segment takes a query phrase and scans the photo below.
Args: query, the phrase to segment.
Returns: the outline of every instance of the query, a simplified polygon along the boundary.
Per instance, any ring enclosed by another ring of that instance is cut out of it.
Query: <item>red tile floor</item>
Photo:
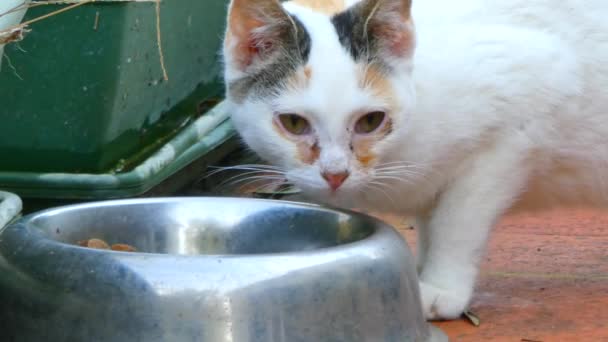
[[[587,342],[608,341],[608,212],[603,213],[589,210],[561,210],[547,213],[511,216],[503,219],[493,232],[486,257],[481,267],[481,275],[471,309],[481,320],[480,326],[476,327],[464,320],[435,323],[450,337],[450,341],[504,341],[527,342],[582,341]],[[415,245],[415,231],[406,228],[410,225],[403,219],[386,216],[382,218],[399,229],[409,242]]]

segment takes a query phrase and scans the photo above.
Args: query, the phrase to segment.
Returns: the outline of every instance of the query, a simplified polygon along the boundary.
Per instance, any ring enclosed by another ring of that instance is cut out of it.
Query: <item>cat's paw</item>
[[[443,289],[427,282],[421,281],[420,284],[420,288],[423,312],[427,320],[447,320],[459,318],[466,309],[469,303],[471,295],[468,291],[460,291],[456,289]]]

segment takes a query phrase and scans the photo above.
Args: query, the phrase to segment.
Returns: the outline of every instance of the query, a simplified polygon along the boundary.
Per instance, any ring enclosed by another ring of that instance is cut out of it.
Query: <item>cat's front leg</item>
[[[522,154],[505,147],[504,151],[496,150],[489,154],[478,158],[464,174],[459,176],[440,197],[428,223],[420,228],[429,230],[424,233],[428,239],[420,278],[420,282],[423,310],[428,319],[453,319],[459,317],[467,307],[471,299],[478,270],[478,265],[483,252],[489,232],[496,221],[511,205],[524,186],[527,175],[526,167],[522,161]]]
[[[429,243],[430,235],[430,231],[428,228],[430,218],[427,212],[426,214],[419,214],[416,218],[415,223],[415,227],[417,234],[417,249],[416,253],[417,269],[419,275],[421,273],[425,262],[427,258],[427,254]]]

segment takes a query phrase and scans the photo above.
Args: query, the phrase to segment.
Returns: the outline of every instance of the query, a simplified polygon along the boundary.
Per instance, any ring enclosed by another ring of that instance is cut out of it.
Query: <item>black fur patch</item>
[[[351,55],[356,62],[371,62],[376,59],[378,52],[378,43],[377,38],[370,32],[368,32],[365,26],[368,15],[367,10],[362,2],[347,10],[333,16],[331,20],[336,30],[341,44]]]
[[[265,97],[274,95],[285,86],[285,82],[300,66],[304,66],[308,61],[311,48],[311,39],[309,34],[299,19],[295,16],[291,16],[295,24],[295,28],[289,23],[281,33],[277,40],[280,42],[278,53],[276,53],[273,60],[263,68],[255,71],[255,72],[231,83],[229,88],[232,96],[239,101],[244,100],[248,95],[253,93],[257,96]]]

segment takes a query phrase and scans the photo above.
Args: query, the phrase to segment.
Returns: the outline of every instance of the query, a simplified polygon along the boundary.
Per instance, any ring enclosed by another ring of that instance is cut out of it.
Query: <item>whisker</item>
[[[400,175],[415,176],[422,177],[427,176],[424,172],[416,170],[379,170],[381,171],[375,170],[374,174],[379,175]]]
[[[324,188],[325,182],[323,181],[317,181],[317,180],[299,176],[294,174],[295,175],[290,175],[290,181],[306,187],[309,187],[315,189],[320,189]]]
[[[412,179],[405,178],[393,176],[376,176],[372,178],[375,180],[394,180],[394,181],[410,183],[412,182]]]
[[[249,165],[248,166],[242,165],[237,166],[214,167],[209,167],[216,169],[214,172],[220,171],[231,170],[261,170],[278,171],[283,172],[283,170],[278,168],[269,168],[257,166]]]
[[[209,169],[216,169],[207,173],[207,177],[214,175],[220,172],[229,171],[261,171],[276,172],[285,173],[284,169],[278,167],[261,164],[242,164],[244,165],[224,166],[223,167],[217,166],[210,166]]]
[[[402,161],[394,161],[382,163],[379,164],[379,166],[398,165],[419,165],[416,163],[411,162],[404,160],[400,160]]]
[[[410,170],[428,170],[432,168],[428,165],[414,164],[405,164],[397,165],[399,164],[391,165],[386,165],[380,164],[375,167],[375,169],[380,170],[397,170],[401,169]]]
[[[426,176],[423,172],[411,170],[389,170],[387,171],[383,170],[379,170],[381,171],[376,170],[375,174],[382,175],[403,175],[422,176]]]
[[[366,185],[373,189],[380,191],[390,202],[392,202],[393,207],[394,206],[396,206],[396,202],[395,201],[383,188],[383,187],[385,184],[379,182],[371,181]]]
[[[416,181],[421,180],[425,180],[426,178],[420,176],[412,175],[407,175],[403,174],[401,175],[376,175],[372,178],[375,180],[391,180],[399,182],[406,182],[410,184]]]
[[[401,165],[405,165],[415,167],[421,166],[422,167],[429,167],[438,164],[438,162],[430,163],[420,162],[416,162],[405,160],[401,160],[397,161],[393,161],[389,162],[381,163],[377,166],[382,166]]]
[[[385,173],[389,174],[404,173],[417,176],[421,178],[425,178],[427,179],[431,176],[439,176],[442,174],[440,172],[434,169],[433,164],[409,163],[406,161],[394,161],[392,162],[382,163],[378,165],[374,170],[378,173]]]
[[[403,168],[401,169],[376,169],[374,170],[376,174],[403,174],[414,175],[418,175],[422,176],[423,175],[435,173],[433,170],[427,169],[429,170],[423,169],[407,169]]]
[[[378,173],[374,175],[373,179],[389,179],[401,181],[405,182],[409,184],[414,184],[417,180],[425,183],[428,185],[432,183],[432,182],[428,175],[420,173],[407,173],[401,172],[403,173]]]
[[[420,171],[425,170],[427,169],[422,167],[402,166],[391,166],[387,167],[379,167],[375,168],[375,170],[380,171],[392,171],[405,170]]]
[[[231,167],[242,167],[253,168],[268,169],[281,170],[285,170],[281,167],[265,164],[238,164],[240,165],[228,166]]]
[[[276,180],[274,181],[268,182],[264,182],[253,189],[253,191],[249,190],[246,191],[248,192],[255,192],[259,191],[259,189],[273,185],[280,184],[281,182],[280,180]],[[262,179],[254,179],[244,183],[239,186],[240,189],[246,189],[249,187],[253,186],[257,183],[259,183],[263,181]]]
[[[251,171],[247,172],[241,173],[226,179],[219,184],[220,186],[223,185],[230,183],[231,181],[242,177],[246,177],[251,175],[270,176],[278,176],[278,174],[270,173],[267,171]]]
[[[253,181],[253,182],[266,180],[279,181],[284,181],[284,178],[280,177],[264,176],[251,176],[240,179],[238,179],[230,183],[225,184],[228,186],[234,186],[240,184],[244,182]]]
[[[255,193],[262,191],[262,190],[267,191],[266,189],[271,189],[274,187],[280,186],[283,183],[279,182],[278,182],[274,181],[276,182],[272,182],[264,184],[263,184],[257,187],[250,192]],[[273,193],[273,195],[271,197],[275,195]]]

